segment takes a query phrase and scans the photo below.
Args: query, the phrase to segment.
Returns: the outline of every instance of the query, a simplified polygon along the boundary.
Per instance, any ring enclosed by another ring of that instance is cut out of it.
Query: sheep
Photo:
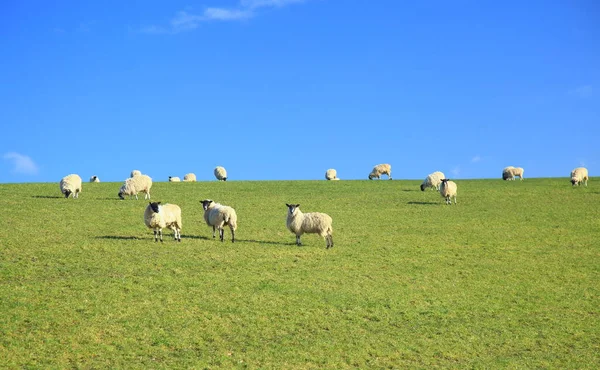
[[[225,168],[221,166],[217,166],[214,170],[214,174],[217,180],[222,181],[227,181],[227,173]]]
[[[136,176],[126,179],[124,183],[121,187],[118,194],[119,198],[125,199],[124,195],[129,195],[130,197],[135,196],[136,200],[138,199],[137,192],[144,192],[145,194],[144,199],[150,199],[150,190],[152,186],[152,179],[147,175],[136,175]]]
[[[169,176],[169,182],[179,182],[181,181],[179,177],[171,176]]]
[[[326,172],[325,176],[326,180],[339,180],[339,178],[337,176],[337,171],[334,169],[328,169]]]
[[[95,176],[91,176],[89,182],[91,183],[96,182],[94,183],[99,183],[100,181],[98,177],[99,176],[93,175]]]
[[[587,188],[587,182],[589,178],[587,169],[583,167],[578,167],[571,171],[571,182],[573,186],[577,185],[579,186],[582,182]]]
[[[137,170],[132,170],[130,176],[132,179],[135,176],[137,176],[142,174],[141,171]]]
[[[439,190],[441,183],[441,179],[445,178],[445,177],[444,173],[440,172],[439,170],[428,175],[427,177],[420,186],[421,191],[425,191],[426,188],[430,188],[439,191]]]
[[[508,166],[503,169],[502,176],[503,180],[515,180],[515,176],[516,178],[518,176],[522,181],[523,179],[524,169],[520,167],[518,167]]]
[[[182,224],[181,209],[178,205],[172,204],[166,204],[162,205],[161,202],[149,202],[149,204],[146,208],[144,214],[144,220],[147,227],[153,229],[155,242],[157,242],[160,235],[161,244],[163,241],[163,236],[162,229],[166,227],[170,228],[174,233],[174,237],[175,241],[181,242],[181,232]]]
[[[229,225],[232,237],[232,243],[235,242],[235,231],[237,228],[237,216],[236,212],[232,207],[223,205],[208,199],[200,201],[204,211],[204,219],[208,226],[213,226],[213,238],[215,238],[215,229],[219,230],[220,241],[224,242],[224,226]]]
[[[457,197],[457,187],[456,183],[446,178],[442,179],[441,178],[441,183],[439,191],[442,197],[445,198],[446,204],[451,204],[451,198],[454,197],[454,203],[457,204],[456,195]]]
[[[328,249],[334,246],[332,235],[332,219],[328,214],[316,212],[308,213],[302,213],[299,208],[301,204],[286,204],[288,211],[286,225],[289,230],[296,235],[296,245],[300,246],[301,242],[300,238],[303,233],[317,233],[326,240],[326,248]]]
[[[196,175],[193,173],[189,173],[185,175],[183,181],[186,182],[196,182]]]
[[[82,180],[80,176],[76,174],[69,174],[61,179],[59,184],[61,192],[64,194],[65,198],[69,198],[70,195],[73,194],[73,199],[78,198],[79,194],[82,190]]]
[[[379,164],[375,166],[371,172],[368,177],[370,181],[374,178],[375,178],[379,179],[381,175],[385,174],[386,175],[388,176],[389,180],[392,180],[391,173],[391,165],[387,164]]]

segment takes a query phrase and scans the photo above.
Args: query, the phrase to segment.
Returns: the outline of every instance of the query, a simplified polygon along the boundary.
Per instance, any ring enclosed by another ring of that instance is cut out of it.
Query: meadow
[[[63,199],[57,183],[0,184],[1,224],[0,244],[0,368],[232,368],[269,369],[538,368],[600,368],[600,178],[591,178],[588,187],[572,187],[567,178],[530,179],[524,181],[458,180],[458,205],[446,206],[437,191],[419,191],[420,180],[290,181],[244,181],[181,183],[154,182],[151,200],[179,204],[183,214],[182,243],[173,242],[171,230],[164,230],[165,243],[156,243],[142,220],[148,200],[118,200],[119,183],[85,183],[79,199]],[[326,251],[323,238],[304,234],[301,248],[285,226],[287,203],[299,203],[303,212],[322,211],[333,217],[335,247]],[[223,243],[212,238],[212,230],[203,221],[200,200],[208,198],[235,207],[239,219],[236,243],[231,243],[228,228]]]

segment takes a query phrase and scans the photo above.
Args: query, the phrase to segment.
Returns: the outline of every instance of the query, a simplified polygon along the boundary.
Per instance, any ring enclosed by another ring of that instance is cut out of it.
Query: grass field
[[[458,180],[458,205],[447,206],[436,191],[419,191],[420,181],[301,181],[154,183],[151,199],[181,205],[183,216],[182,243],[173,242],[171,231],[165,229],[165,243],[157,243],[142,221],[147,200],[118,200],[119,183],[85,184],[79,199],[63,199],[57,184],[0,184],[2,210],[0,240],[0,368],[269,368],[280,369],[409,368],[600,368],[600,178],[591,178],[588,188],[572,188],[567,177],[507,182],[500,180]],[[326,251],[324,240],[315,235],[303,235],[303,247],[294,246],[295,237],[285,228],[286,203],[300,203],[303,212],[322,211],[333,217],[335,248]],[[212,239],[212,230],[203,223],[199,200],[207,198],[235,207],[239,222],[236,243],[231,244],[229,229],[224,243]]]

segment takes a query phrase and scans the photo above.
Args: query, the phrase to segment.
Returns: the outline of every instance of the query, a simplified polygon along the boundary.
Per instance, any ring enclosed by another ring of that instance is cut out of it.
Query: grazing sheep
[[[225,168],[221,166],[217,166],[214,170],[214,174],[218,181],[227,181],[227,173]]]
[[[425,191],[426,188],[431,188],[433,191],[435,188],[438,192],[441,184],[441,180],[446,176],[441,172],[439,170],[428,175],[427,177],[420,186],[421,191]]]
[[[573,186],[578,185],[578,186],[582,184],[583,182],[586,187],[587,187],[587,182],[589,178],[587,169],[583,167],[578,167],[571,171],[571,182]]]
[[[328,169],[326,172],[325,176],[326,180],[339,180],[339,178],[337,176],[337,171],[334,169]]]
[[[154,230],[154,234],[155,242],[157,242],[159,236],[162,243],[163,241],[163,236],[162,229],[166,227],[170,228],[174,233],[174,240],[181,242],[181,236],[182,220],[180,207],[174,204],[166,204],[162,205],[161,202],[149,202],[149,204],[146,208],[144,214],[144,220],[147,227]]]
[[[502,176],[503,180],[515,180],[515,176],[516,178],[518,176],[522,181],[523,179],[524,169],[520,167],[518,167],[508,166],[503,169]]]
[[[70,195],[73,194],[73,199],[78,198],[79,194],[82,190],[82,180],[80,176],[76,174],[71,174],[62,178],[60,182],[60,191],[64,194],[65,198],[69,198]]]
[[[124,183],[121,187],[118,194],[119,198],[125,199],[124,195],[129,195],[130,197],[135,196],[135,199],[138,199],[137,193],[141,192],[145,193],[144,199],[150,199],[150,190],[152,186],[152,179],[147,175],[136,175],[136,176],[126,179]]]
[[[137,170],[132,170],[134,171],[131,171],[130,177],[132,177],[137,176],[142,174],[141,171]]]
[[[185,175],[183,181],[186,182],[196,182],[196,175],[193,173],[189,173]]]
[[[446,204],[451,204],[451,198],[454,197],[454,203],[457,204],[456,195],[457,197],[457,186],[455,182],[449,180],[449,179],[443,178],[445,179],[441,179],[441,183],[439,191],[442,197],[445,198]]]
[[[374,178],[375,178],[379,179],[381,175],[385,175],[384,174],[388,176],[389,180],[392,180],[391,173],[391,165],[387,164],[379,164],[375,166],[371,172],[368,177],[370,181]]]
[[[229,225],[232,237],[232,244],[235,240],[235,231],[237,228],[237,216],[235,210],[231,207],[220,204],[208,199],[200,201],[204,210],[204,219],[208,226],[213,226],[213,238],[215,238],[215,230],[218,229],[221,242],[224,242],[224,226]]]
[[[299,208],[301,204],[286,204],[288,211],[286,225],[289,230],[296,235],[296,243],[299,247],[301,244],[300,236],[304,233],[317,233],[326,240],[326,248],[328,249],[334,246],[332,235],[332,219],[328,214],[316,212],[308,213],[302,213]]]
[[[177,177],[169,176],[169,182],[179,182],[181,181],[179,177]]]
[[[98,177],[99,176],[94,175],[95,176],[91,176],[89,182],[94,183],[92,182],[99,183],[100,181]]]

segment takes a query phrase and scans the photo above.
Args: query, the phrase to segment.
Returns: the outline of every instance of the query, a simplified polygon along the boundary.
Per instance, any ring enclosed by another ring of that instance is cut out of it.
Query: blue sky
[[[593,177],[600,169],[600,5],[597,1],[332,1],[325,0],[139,1],[18,1],[0,2],[0,126],[0,182],[58,182],[65,174],[78,173],[86,180],[95,174],[103,181],[121,182],[136,168],[160,181],[194,171],[199,180],[214,180],[212,172],[217,164],[226,167],[232,180],[323,179],[327,168],[336,168],[341,179],[365,179],[375,164],[391,163],[395,179],[422,179],[437,169],[452,178],[500,178],[502,168],[509,165],[525,167],[525,177],[566,177],[573,168],[585,164]]]

